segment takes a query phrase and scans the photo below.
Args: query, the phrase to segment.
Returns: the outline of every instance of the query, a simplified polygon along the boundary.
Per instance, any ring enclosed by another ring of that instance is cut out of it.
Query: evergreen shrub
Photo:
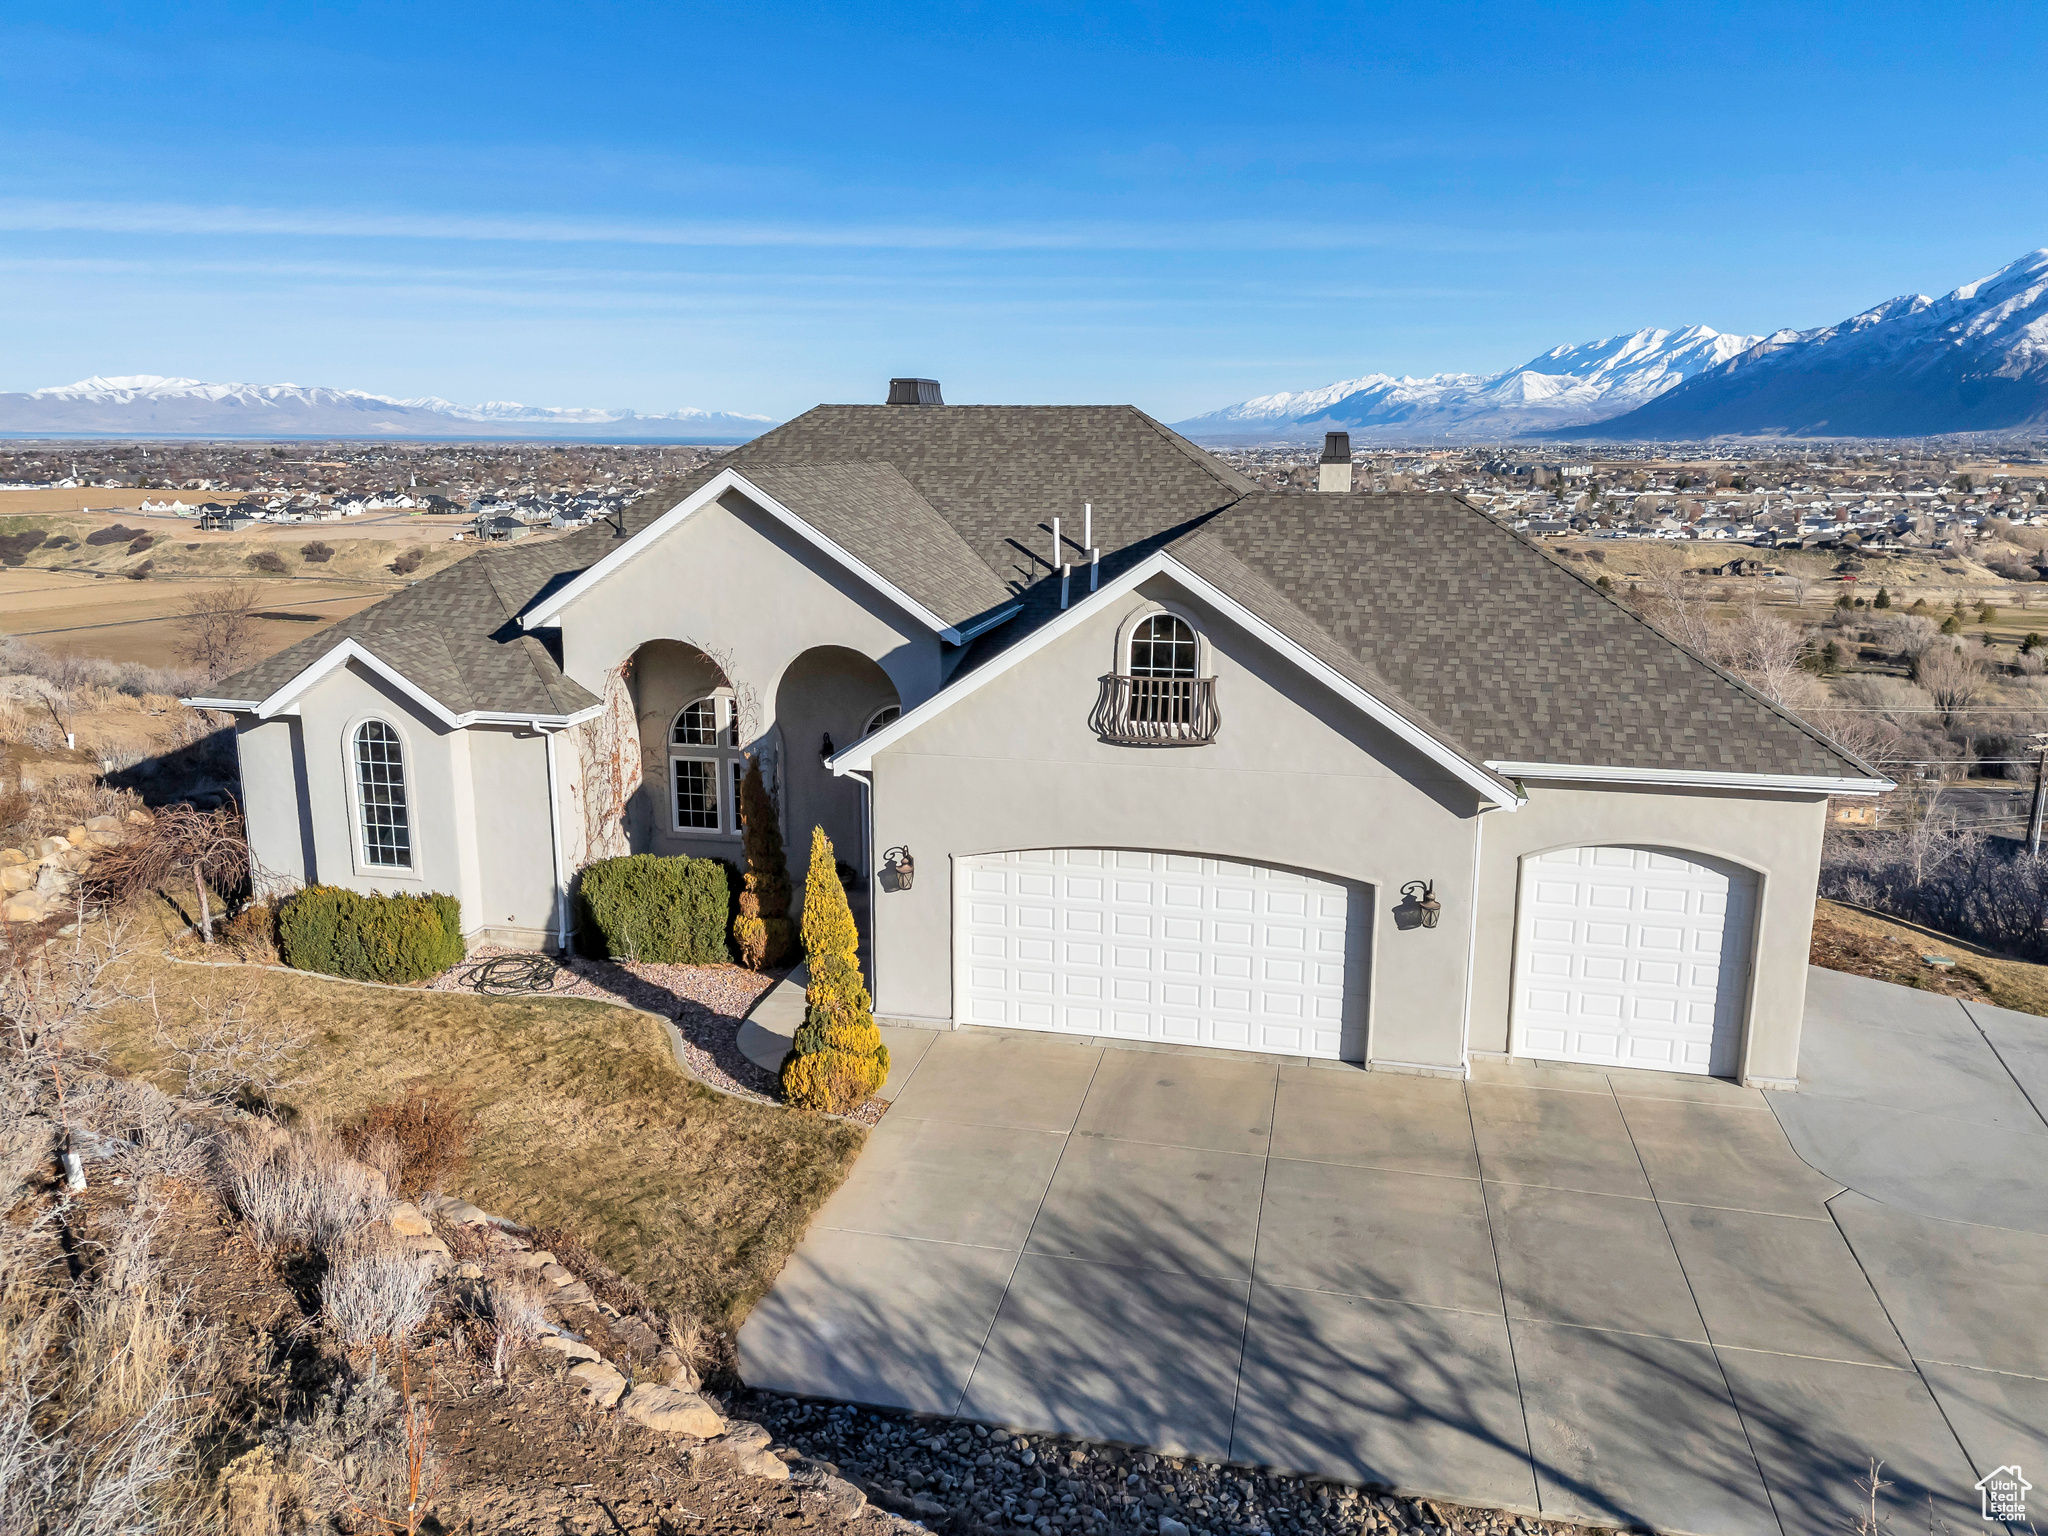
[[[801,926],[810,974],[805,1017],[780,1071],[784,1099],[793,1106],[842,1113],[857,1107],[873,1096],[887,1079],[890,1057],[873,1019],[872,1002],[859,970],[857,932],[829,840],[819,826],[814,829]]]
[[[731,908],[731,866],[724,860],[642,854],[597,861],[584,870],[578,885],[579,929],[585,950],[601,957],[653,963],[724,964],[731,958],[726,938]]]
[[[747,870],[733,925],[733,940],[742,963],[757,971],[779,965],[790,949],[792,936],[788,912],[791,895],[784,847],[774,802],[765,789],[757,755],[749,758],[740,798]]]
[[[458,898],[448,895],[362,894],[339,887],[315,884],[286,899],[277,912],[277,943],[283,963],[298,969],[368,981],[407,983],[436,975],[461,961],[465,952]]]

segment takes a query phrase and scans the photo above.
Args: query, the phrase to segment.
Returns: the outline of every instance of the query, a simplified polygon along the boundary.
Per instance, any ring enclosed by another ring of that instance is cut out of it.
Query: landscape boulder
[[[727,1427],[722,1415],[702,1396],[673,1387],[650,1383],[637,1386],[625,1400],[624,1411],[627,1417],[646,1427],[663,1433],[682,1434],[706,1440],[721,1435]]]
[[[569,1372],[570,1378],[578,1383],[599,1408],[609,1409],[615,1406],[627,1388],[624,1376],[612,1366],[599,1359],[583,1361],[572,1366]]]
[[[394,1232],[398,1236],[411,1238],[431,1236],[433,1231],[431,1223],[415,1204],[409,1201],[399,1201],[392,1206],[388,1220]]]
[[[0,921],[33,923],[42,921],[48,914],[47,902],[41,892],[26,891],[10,897],[0,907]]]
[[[572,1364],[583,1361],[596,1361],[602,1359],[598,1351],[586,1342],[558,1334],[542,1335],[537,1342],[539,1346],[562,1355]]]
[[[36,882],[36,867],[23,863],[0,865],[0,892],[12,893],[30,889]]]

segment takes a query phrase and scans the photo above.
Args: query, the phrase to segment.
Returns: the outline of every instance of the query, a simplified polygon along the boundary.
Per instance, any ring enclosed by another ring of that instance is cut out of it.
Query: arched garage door
[[[956,1009],[960,1022],[1095,1036],[1115,1036],[1327,1058],[1362,1057],[1368,905],[1358,888],[1282,868],[1143,850],[1063,849],[1022,851],[965,858],[956,866]]]
[[[1747,998],[1756,885],[1754,874],[1702,855],[1645,847],[1595,846],[1555,851],[1521,861],[1513,1030],[1515,1054],[1541,1059],[1732,1076],[1737,1068],[1741,1022]]]

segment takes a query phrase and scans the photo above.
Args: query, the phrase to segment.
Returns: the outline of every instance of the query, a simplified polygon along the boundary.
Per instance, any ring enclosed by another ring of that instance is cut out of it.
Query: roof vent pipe
[[[1352,490],[1353,476],[1351,448],[1348,432],[1327,432],[1319,464],[1318,490],[1324,492],[1348,493]]]
[[[920,378],[891,378],[887,400],[888,405],[939,406],[944,404],[939,380]]]

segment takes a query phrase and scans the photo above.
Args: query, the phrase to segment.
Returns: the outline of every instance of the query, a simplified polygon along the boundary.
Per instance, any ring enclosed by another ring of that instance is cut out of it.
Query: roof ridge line
[[[1798,714],[1762,695],[1742,678],[1699,653],[1559,559],[1523,533],[1498,522],[1458,492],[1441,493],[1481,521],[1537,554],[1540,558],[1614,606],[1627,617],[1708,670],[1836,756],[1877,778],[1887,777],[1856,754],[1841,746]]]
[[[1237,492],[1237,501],[1256,491],[1258,487],[1236,471],[1224,466],[1232,478],[1228,479],[1216,474],[1214,467],[1222,462],[1134,405],[1118,407],[1129,410],[1173,447],[1220,484]]]

